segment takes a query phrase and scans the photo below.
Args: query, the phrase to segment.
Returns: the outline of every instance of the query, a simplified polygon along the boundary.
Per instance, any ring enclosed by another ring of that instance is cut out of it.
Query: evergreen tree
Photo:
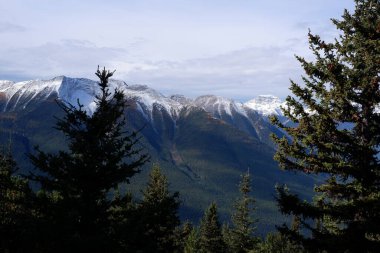
[[[118,188],[115,193],[112,206],[109,211],[110,227],[112,228],[110,232],[110,236],[114,241],[118,242],[117,248],[114,249],[114,252],[139,252],[141,236],[143,233],[141,219],[141,213],[138,208],[138,205],[130,192],[122,196]]]
[[[194,228],[192,223],[188,221],[186,221],[179,227],[177,227],[174,233],[175,236],[176,252],[184,252],[186,243],[189,237],[193,232]]]
[[[128,183],[130,179],[148,159],[137,146],[139,140],[134,132],[126,132],[126,122],[124,116],[124,111],[126,103],[124,93],[118,89],[110,93],[108,81],[114,72],[98,69],[96,73],[100,80],[98,84],[100,92],[95,98],[96,108],[91,116],[79,102],[76,106],[62,102],[57,102],[65,113],[64,118],[57,121],[56,129],[64,134],[68,141],[68,150],[62,150],[53,154],[46,153],[38,149],[36,155],[30,155],[30,159],[37,171],[29,177],[41,185],[40,200],[42,204],[41,212],[45,220],[43,236],[48,250],[68,252],[74,249],[82,252],[111,250],[114,244],[109,236],[110,226],[109,212],[114,203],[109,196],[110,192],[122,183]]]
[[[179,193],[177,192],[170,194],[168,181],[165,175],[162,174],[159,166],[155,163],[149,176],[149,181],[146,188],[143,192],[143,200],[139,208],[142,217],[143,233],[141,248],[146,252],[174,252],[177,247],[176,242],[176,237],[175,232],[180,223],[178,215],[178,209],[180,204],[179,199]]]
[[[206,210],[204,215],[201,221],[200,227],[199,238],[199,252],[206,253],[218,253],[225,252],[226,246],[223,239],[221,227],[218,216],[217,209],[217,205],[213,202]]]
[[[300,246],[296,244],[295,244],[285,236],[277,232],[278,233],[269,233],[267,234],[265,239],[263,242],[259,243],[257,249],[256,249],[250,252],[252,253],[306,253],[306,251]]]
[[[239,185],[239,189],[241,196],[237,200],[234,205],[234,212],[231,218],[232,224],[232,228],[226,230],[227,235],[228,239],[229,248],[231,249],[231,252],[237,253],[241,253],[248,252],[253,249],[257,241],[253,234],[256,229],[254,225],[255,221],[252,217],[252,213],[254,209],[253,205],[255,201],[250,195],[251,189],[251,180],[249,172],[245,173],[247,174],[242,175],[241,181]]]
[[[313,202],[301,201],[298,196],[287,191],[283,187],[279,188],[278,204],[283,213],[300,217],[301,230],[310,231],[311,237],[304,236],[285,226],[279,229],[282,233],[301,243],[311,251],[342,252],[377,252],[380,247],[380,169],[379,161],[380,123],[379,107],[380,99],[379,83],[380,75],[380,2],[376,0],[355,0],[356,7],[353,13],[345,11],[341,20],[332,20],[341,33],[338,39],[330,43],[323,41],[319,36],[309,33],[309,45],[315,56],[315,61],[307,61],[301,57],[297,57],[307,74],[303,78],[304,85],[299,85],[292,81],[290,88],[295,97],[288,96],[286,106],[283,110],[286,116],[297,124],[293,128],[281,124],[278,119],[272,118],[273,123],[287,132],[290,138],[281,138],[273,137],[278,146],[275,158],[283,169],[320,175],[326,180],[315,188],[316,196]]]
[[[31,201],[33,197],[33,193],[29,187],[27,180],[15,175],[17,168],[12,156],[8,154],[0,154],[0,239],[0,252],[19,252],[32,251],[32,244],[34,236],[32,232],[34,223],[34,218],[30,206]]]
[[[196,253],[200,252],[199,245],[199,233],[197,229],[198,228],[193,227],[188,235],[185,239],[184,242],[183,253]]]

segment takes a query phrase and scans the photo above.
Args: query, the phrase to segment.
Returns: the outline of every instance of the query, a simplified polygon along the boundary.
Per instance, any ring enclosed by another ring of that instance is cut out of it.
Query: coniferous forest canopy
[[[221,220],[218,199],[208,199],[209,204],[198,223],[180,216],[181,192],[172,190],[167,176],[143,144],[140,130],[126,130],[131,122],[124,116],[129,104],[123,91],[110,88],[109,82],[114,72],[98,67],[96,73],[99,91],[95,99],[95,110],[91,113],[85,109],[80,100],[75,104],[56,101],[62,113],[56,120],[54,129],[66,138],[65,148],[52,153],[38,147],[28,153],[27,158],[34,169],[24,172],[13,158],[21,154],[12,154],[10,144],[4,142],[0,160],[0,252],[228,252],[268,253],[273,252],[380,252],[380,246],[380,88],[380,0],[355,0],[355,9],[351,12],[345,11],[340,19],[333,19],[332,23],[341,34],[334,40],[328,42],[310,30],[308,36],[310,49],[314,56],[313,60],[307,60],[301,56],[296,57],[304,71],[301,83],[291,81],[290,87],[291,95],[287,97],[283,113],[293,124],[285,124],[276,116],[271,117],[271,123],[285,135],[271,134],[276,150],[274,158],[283,170],[317,177],[320,183],[314,186],[312,198],[306,199],[288,185],[273,185],[277,192],[275,200],[284,222],[277,223],[277,230],[262,235],[257,230],[259,206],[253,194],[257,187],[251,183],[255,175],[255,168],[242,173],[237,190],[239,195],[230,205],[230,217]],[[150,168],[147,182],[138,195],[130,191],[134,178],[146,167]]]

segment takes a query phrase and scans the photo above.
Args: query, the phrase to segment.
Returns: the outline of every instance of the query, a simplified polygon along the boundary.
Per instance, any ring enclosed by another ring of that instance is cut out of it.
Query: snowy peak
[[[4,111],[10,110],[14,110],[18,108],[25,109],[27,105],[34,101],[43,101],[53,96],[69,104],[77,105],[79,99],[80,105],[81,103],[88,112],[93,112],[95,108],[94,97],[99,91],[99,87],[95,81],[83,78],[71,78],[63,76],[59,76],[49,80],[34,80],[14,83],[10,81],[0,81],[0,92],[3,96],[2,97],[5,101]],[[119,82],[111,82],[111,92],[115,88],[124,89],[123,84]]]
[[[40,101],[44,101],[53,95],[63,101],[77,106],[78,100],[85,110],[91,113],[95,110],[96,105],[94,101],[96,95],[101,91],[96,81],[83,78],[72,78],[61,76],[48,80],[35,80],[15,83],[11,81],[0,80],[0,96],[4,111],[20,109],[25,109],[28,104],[33,100]],[[183,102],[166,97],[160,93],[144,85],[132,85],[128,86],[125,82],[118,80],[110,79],[109,84],[111,93],[116,89],[124,91],[126,97],[136,102],[139,109],[146,117],[151,118],[153,109],[164,110],[173,118],[177,117],[183,106]]]
[[[29,94],[42,93],[47,90],[53,91],[57,91],[63,78],[62,76],[58,77],[57,77],[50,80],[33,80],[20,82],[16,83],[11,81],[4,80],[0,80],[0,92],[6,93],[8,95],[13,95],[16,93],[24,94],[28,93]]]
[[[232,100],[218,96],[212,95],[204,95],[195,99],[194,102],[195,105],[204,109],[208,112],[218,112],[220,115],[222,111],[226,111],[228,113],[227,114],[231,115],[230,107],[232,102]]]
[[[277,97],[270,95],[261,95],[256,98],[248,101],[249,102],[244,103],[244,106],[256,111],[262,115],[267,116],[272,115],[276,115],[283,116],[282,112],[280,108],[284,103]]]
[[[13,110],[17,107],[25,108],[30,102],[37,98],[45,100],[53,94],[58,92],[60,86],[64,77],[60,76],[62,77],[57,77],[50,80],[36,80],[20,82],[16,83],[11,81],[0,81],[0,92],[4,101],[4,106],[3,110]]]
[[[178,118],[179,113],[183,106],[180,102],[167,97],[145,85],[132,85],[124,87],[126,88],[124,90],[126,97],[135,100],[138,105],[141,112],[148,118],[152,118],[152,113],[155,107],[160,110],[164,110],[174,119]]]
[[[170,99],[175,101],[179,103],[184,106],[194,105],[193,104],[193,100],[184,96],[185,95],[175,94],[170,96]]]
[[[232,117],[233,117],[233,113],[238,113],[246,116],[246,112],[244,108],[243,109],[243,104],[234,101],[230,99],[218,96],[212,95],[205,95],[199,97],[194,100],[194,104],[199,107],[203,108],[206,111],[220,117],[224,113]]]
[[[99,88],[96,82],[88,79],[80,78],[72,78],[64,77],[58,90],[57,93],[58,98],[65,102],[69,103],[73,105],[77,105],[79,99],[80,104],[84,106],[84,108],[90,113],[94,112],[96,105],[94,101],[95,95],[99,92]]]

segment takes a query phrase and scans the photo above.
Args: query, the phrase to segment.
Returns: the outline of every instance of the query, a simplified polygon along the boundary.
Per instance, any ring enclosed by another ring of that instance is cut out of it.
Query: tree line
[[[239,186],[240,196],[235,202],[230,224],[220,224],[216,203],[210,203],[198,227],[188,222],[181,224],[178,215],[180,201],[178,193],[169,191],[167,178],[162,174],[158,165],[153,166],[146,188],[142,190],[142,200],[136,200],[131,194],[120,191],[120,185],[127,183],[150,158],[139,145],[139,135],[135,132],[125,132],[125,95],[119,90],[109,91],[108,81],[114,72],[98,69],[100,94],[96,98],[97,109],[90,116],[79,102],[75,105],[59,102],[65,116],[57,121],[56,129],[64,134],[68,141],[68,148],[53,154],[38,150],[28,156],[36,169],[25,177],[17,175],[17,167],[10,153],[0,155],[0,249],[5,252],[211,252],[378,252],[380,248],[380,89],[380,2],[376,0],[355,0],[355,9],[353,13],[345,11],[341,20],[332,20],[341,35],[333,42],[326,42],[309,31],[309,46],[315,57],[313,62],[297,56],[305,72],[302,85],[292,81],[290,89],[293,95],[287,98],[283,112],[294,124],[290,126],[282,123],[275,117],[270,118],[273,124],[288,134],[283,137],[272,136],[278,148],[275,157],[282,169],[320,176],[324,182],[314,188],[315,194],[312,201],[302,200],[285,185],[277,187],[277,201],[280,211],[294,220],[291,224],[279,224],[277,232],[269,234],[263,240],[255,235],[254,201],[250,195],[250,174],[243,175]],[[30,181],[38,185],[38,191],[31,190]]]

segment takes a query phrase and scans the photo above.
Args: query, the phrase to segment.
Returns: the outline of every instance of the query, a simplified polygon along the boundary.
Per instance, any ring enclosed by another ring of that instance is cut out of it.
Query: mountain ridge
[[[177,95],[165,96],[159,92],[145,85],[136,84],[132,85],[128,85],[123,81],[115,79],[110,80],[111,88],[111,92],[115,87],[124,91],[128,97],[136,98],[151,110],[154,104],[158,104],[162,106],[175,117],[184,106],[199,106],[209,112],[213,112],[217,107],[220,115],[222,110],[231,116],[231,109],[243,114],[248,110],[253,110],[262,115],[267,116],[272,114],[281,115],[280,108],[282,104],[280,99],[271,95],[261,95],[245,103],[237,102],[232,99],[213,95],[201,95],[194,99],[188,98],[183,95]],[[0,92],[8,99],[7,104],[18,96],[13,106],[16,107],[22,98],[31,100],[38,95],[47,98],[54,92],[64,101],[75,104],[78,97],[80,101],[90,112],[94,110],[94,106],[89,99],[88,95],[94,97],[97,89],[96,82],[90,79],[82,78],[74,78],[63,76],[59,76],[54,78],[46,80],[39,79],[17,82],[6,80],[0,80]],[[268,100],[262,100],[269,97],[272,97],[273,104]],[[30,101],[22,102],[22,106],[26,106]],[[2,111],[12,109],[7,106]],[[210,106],[210,100],[214,102]]]
[[[267,117],[272,114],[282,117],[280,110],[281,102],[279,98],[272,96],[260,96],[245,103],[236,102],[232,99],[214,95],[203,95],[193,99],[180,95],[165,96],[156,90],[144,85],[137,84],[133,85],[128,85],[123,81],[114,79],[110,79],[109,85],[111,94],[116,89],[122,90],[126,96],[128,102],[143,116],[148,123],[152,125],[154,130],[160,127],[159,125],[163,117],[174,124],[178,121],[181,115],[186,115],[196,108],[203,110],[211,116],[239,129],[258,139],[267,145],[274,147],[270,136],[270,132],[274,132],[279,135],[283,135],[270,124]],[[87,112],[91,114],[95,110],[96,106],[94,101],[95,95],[100,91],[96,81],[84,78],[72,78],[63,76],[59,76],[48,80],[33,80],[20,82],[4,81],[0,81],[0,110],[4,112],[11,111],[24,110],[34,102],[39,103],[45,100],[59,99],[64,102],[77,106],[79,102]],[[161,114],[160,118],[156,118],[158,113]]]

